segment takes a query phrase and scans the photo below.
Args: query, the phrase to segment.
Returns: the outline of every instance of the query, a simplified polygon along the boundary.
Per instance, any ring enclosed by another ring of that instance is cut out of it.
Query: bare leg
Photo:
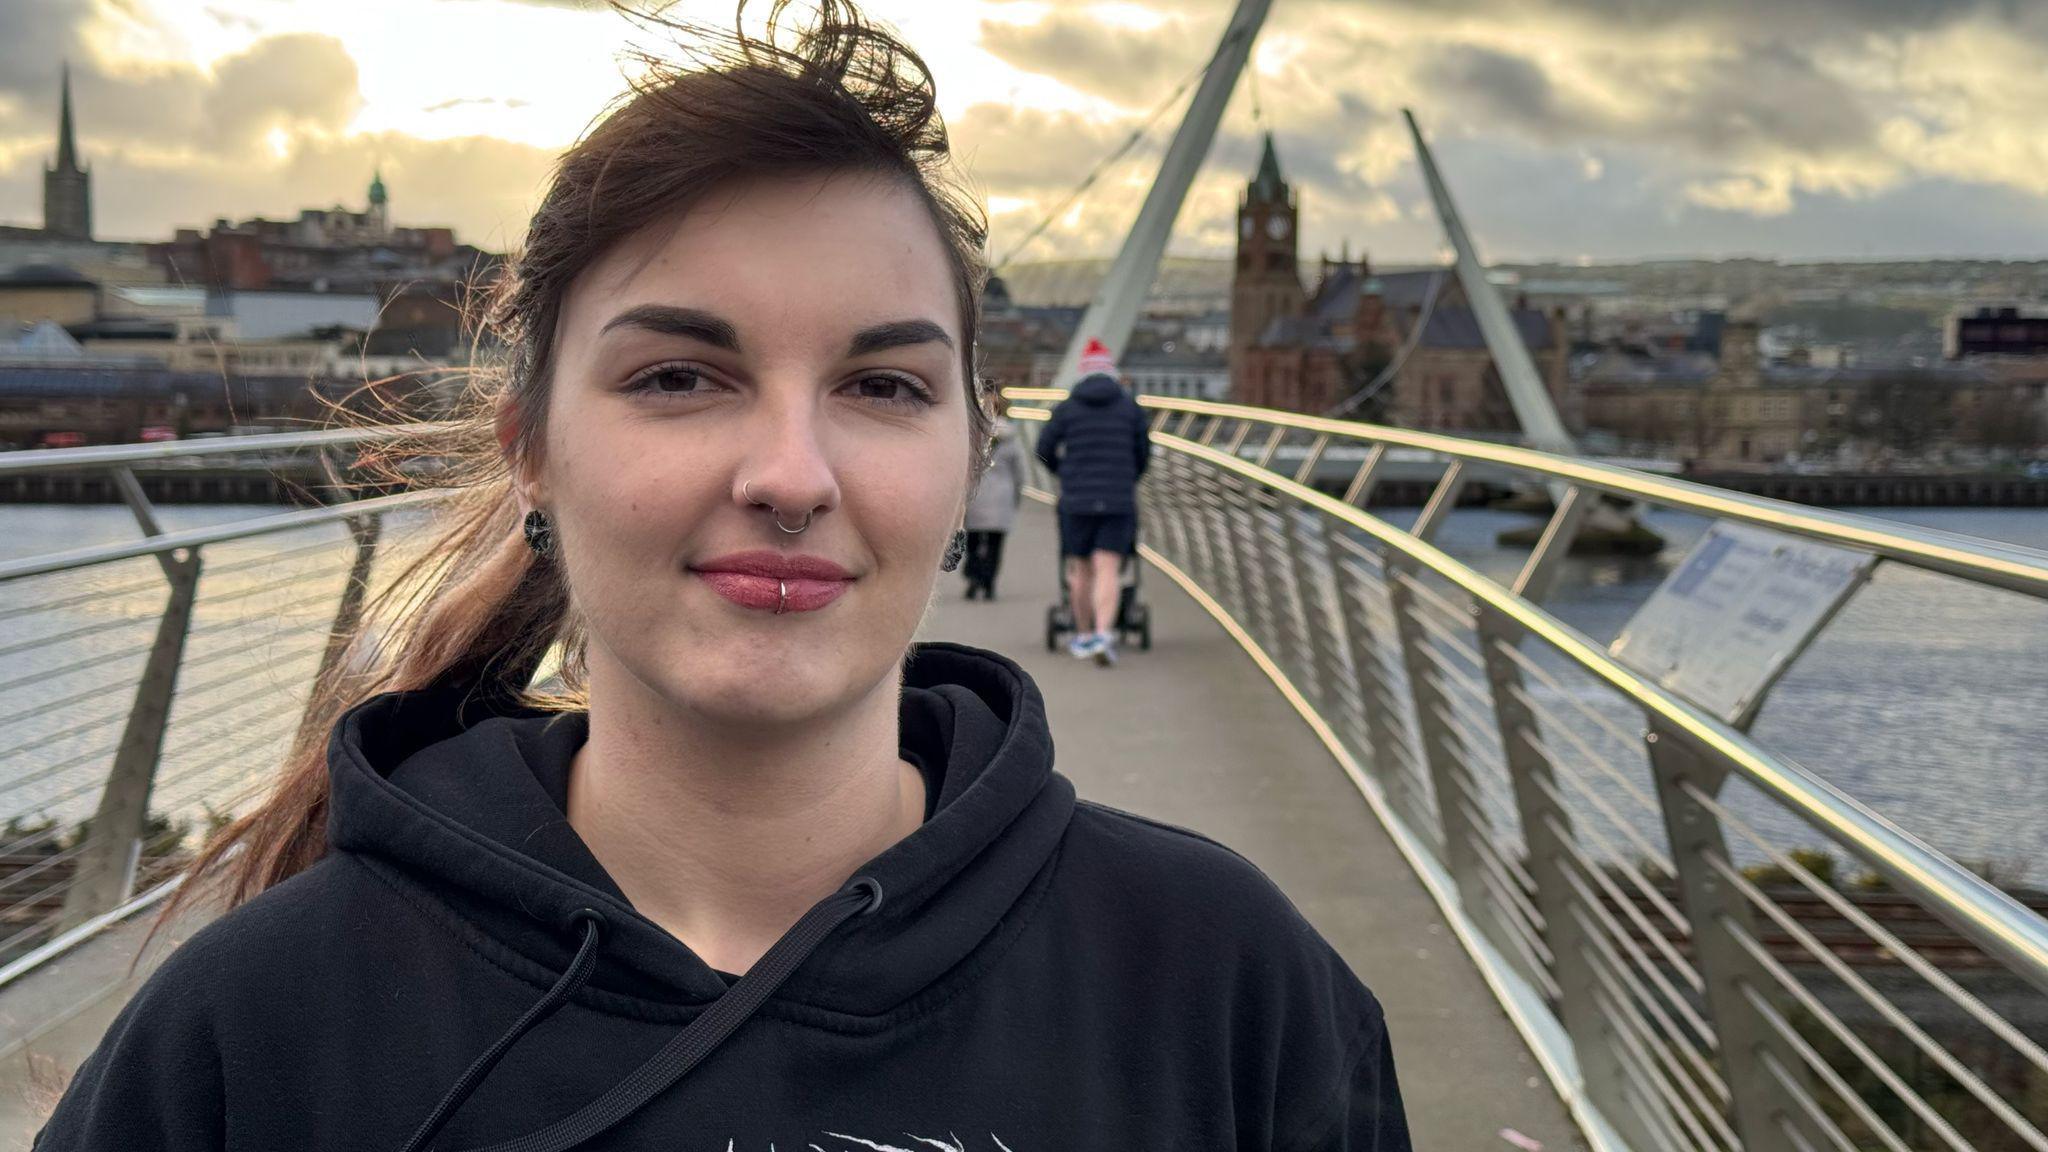
[[[1122,557],[1115,552],[1096,550],[1087,560],[1093,571],[1093,608],[1095,615],[1095,630],[1107,634],[1115,631],[1121,593],[1120,570]]]
[[[1070,601],[1077,635],[1086,635],[1094,631],[1093,621],[1094,603],[1090,597],[1090,568],[1089,559],[1084,557],[1067,557],[1066,562]]]

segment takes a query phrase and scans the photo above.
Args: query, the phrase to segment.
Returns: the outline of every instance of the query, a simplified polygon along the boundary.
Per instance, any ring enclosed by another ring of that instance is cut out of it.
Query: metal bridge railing
[[[1348,770],[1439,901],[1596,1147],[1640,1149],[2048,1149],[2048,921],[1802,767],[1634,671],[1542,606],[1571,542],[1600,493],[1799,536],[2031,597],[2048,597],[2048,554],[1795,506],[1502,445],[1200,401],[1143,397],[1154,418],[1155,463],[1141,491],[1146,556],[1203,603],[1267,671]],[[1558,494],[1551,522],[1512,584],[1488,579],[1430,542],[1473,477],[1507,473]],[[1447,462],[1431,498],[1407,532],[1361,510],[1390,448],[1431,451]],[[1338,446],[1360,461],[1336,498],[1305,483]],[[1013,414],[1035,427],[1060,391],[1012,389]],[[1832,876],[1810,844],[1829,845],[1870,871],[1862,885]]]
[[[386,522],[415,520],[442,491],[404,493],[167,532],[133,469],[183,458],[269,467],[318,454],[331,480],[339,475],[338,454],[367,440],[419,430],[411,427],[369,431],[342,430],[156,444],[17,452],[0,455],[0,477],[42,470],[109,473],[141,528],[141,539],[0,563],[0,988],[111,923],[162,898],[207,831],[243,811],[274,778],[319,672],[345,655],[336,639],[357,619],[379,558],[406,551],[406,539],[387,539]]]

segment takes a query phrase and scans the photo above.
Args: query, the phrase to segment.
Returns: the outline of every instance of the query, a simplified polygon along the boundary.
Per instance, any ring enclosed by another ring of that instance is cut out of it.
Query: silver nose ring
[[[743,482],[743,496],[751,505],[769,508],[772,514],[778,529],[784,533],[792,535],[801,534],[811,525],[815,510],[807,512],[800,524],[792,528],[783,523],[779,508],[767,502],[752,498],[750,490],[750,482]]]

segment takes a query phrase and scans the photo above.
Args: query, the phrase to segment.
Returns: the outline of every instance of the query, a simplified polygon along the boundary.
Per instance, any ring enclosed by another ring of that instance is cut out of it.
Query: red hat
[[[1110,349],[1097,338],[1090,338],[1079,359],[1078,368],[1083,376],[1098,374],[1114,375],[1116,371],[1116,364]]]

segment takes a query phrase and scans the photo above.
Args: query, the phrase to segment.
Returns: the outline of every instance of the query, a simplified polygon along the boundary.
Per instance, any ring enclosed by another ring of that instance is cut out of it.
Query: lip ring
[[[757,549],[708,558],[686,565],[689,570],[729,601],[768,615],[794,615],[818,610],[835,601],[860,580],[855,573],[825,557]]]

